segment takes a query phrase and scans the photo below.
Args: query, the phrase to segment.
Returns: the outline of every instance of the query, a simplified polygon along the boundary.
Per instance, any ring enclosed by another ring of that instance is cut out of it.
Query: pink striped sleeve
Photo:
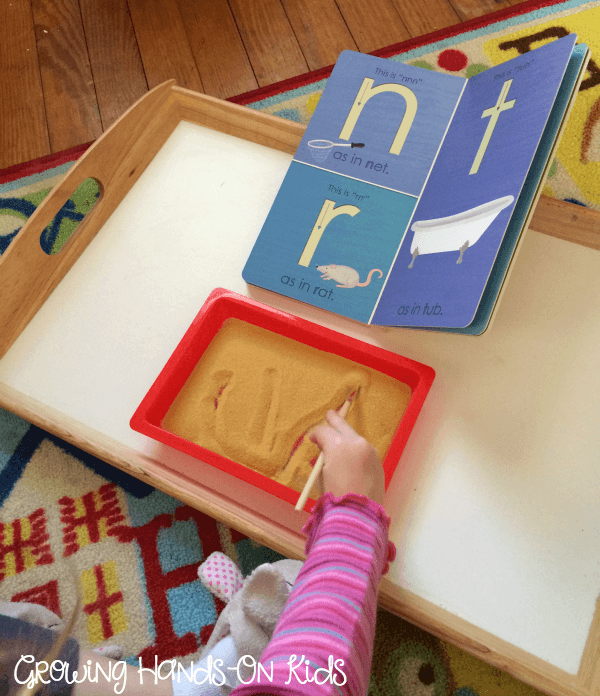
[[[261,657],[260,683],[256,680],[232,690],[231,696],[247,696],[265,693],[285,696],[367,696],[375,627],[377,590],[381,575],[386,572],[395,555],[395,547],[388,539],[389,520],[382,507],[362,495],[350,494],[337,498],[328,493],[318,500],[303,531],[307,534],[306,551],[307,559],[299,575],[270,642]]]

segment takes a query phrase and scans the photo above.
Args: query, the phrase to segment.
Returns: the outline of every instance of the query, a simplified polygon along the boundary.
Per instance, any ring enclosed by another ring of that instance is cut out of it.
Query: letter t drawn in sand
[[[502,89],[495,106],[489,108],[483,111],[482,118],[490,117],[490,119],[478,150],[474,160],[469,174],[473,174],[477,173],[497,123],[500,113],[506,110],[513,108],[516,100],[514,99],[509,102],[504,102],[513,80],[511,79],[504,82]]]

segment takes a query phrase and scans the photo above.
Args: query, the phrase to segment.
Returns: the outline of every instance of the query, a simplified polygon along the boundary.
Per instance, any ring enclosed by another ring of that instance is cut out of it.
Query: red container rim
[[[390,482],[404,448],[435,377],[435,371],[429,366],[284,312],[223,288],[213,290],[131,418],[130,426],[134,430],[233,475],[294,505],[300,497],[300,493],[256,471],[161,428],[162,420],[203,353],[226,320],[235,318],[332,354],[341,356],[389,375],[408,385],[412,389],[409,402],[383,461],[386,490]],[[311,508],[315,501],[309,498]]]

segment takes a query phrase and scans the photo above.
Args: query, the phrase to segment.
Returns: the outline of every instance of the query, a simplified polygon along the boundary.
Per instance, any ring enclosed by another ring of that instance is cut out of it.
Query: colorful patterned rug
[[[244,575],[262,563],[281,559],[278,554],[7,412],[0,409],[0,599],[38,603],[65,617],[72,611],[77,591],[83,597],[83,611],[74,631],[82,645],[90,647],[116,643],[124,647],[124,659],[135,665],[139,656],[145,660],[195,657],[208,639],[223,604],[202,586],[196,576],[197,567],[212,551],[221,550],[238,563]],[[450,29],[378,51],[378,55],[432,69],[468,76],[573,30],[600,55],[600,0],[529,3]],[[539,692],[386,612],[379,614],[370,696],[533,696]],[[544,193],[600,209],[600,68],[592,61]],[[0,172],[0,253],[5,250],[31,213],[85,149],[85,145]],[[237,97],[234,101],[302,123],[309,121],[325,83],[328,69]],[[98,190],[89,183],[79,189],[47,229],[41,244],[49,254],[58,251],[97,198]]]
[[[207,591],[197,578],[197,567],[212,551],[222,551],[238,564],[245,576],[262,563],[270,563],[283,557],[227,527],[5,411],[0,411],[0,600],[38,603],[63,617],[71,616],[78,592],[84,604],[73,634],[84,647],[118,644],[124,648],[123,660],[138,667],[140,656],[144,664],[176,658],[186,667],[210,636],[224,603]],[[540,692],[394,616],[382,610],[379,615],[369,696],[541,696]]]

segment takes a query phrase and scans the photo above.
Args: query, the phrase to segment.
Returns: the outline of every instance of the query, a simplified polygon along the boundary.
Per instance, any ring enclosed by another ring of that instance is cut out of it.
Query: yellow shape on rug
[[[83,610],[88,616],[88,629],[89,641],[94,644],[104,641],[116,634],[121,633],[127,629],[127,622],[123,608],[123,597],[119,587],[116,564],[113,560],[84,571],[81,575],[81,580],[83,591]]]

